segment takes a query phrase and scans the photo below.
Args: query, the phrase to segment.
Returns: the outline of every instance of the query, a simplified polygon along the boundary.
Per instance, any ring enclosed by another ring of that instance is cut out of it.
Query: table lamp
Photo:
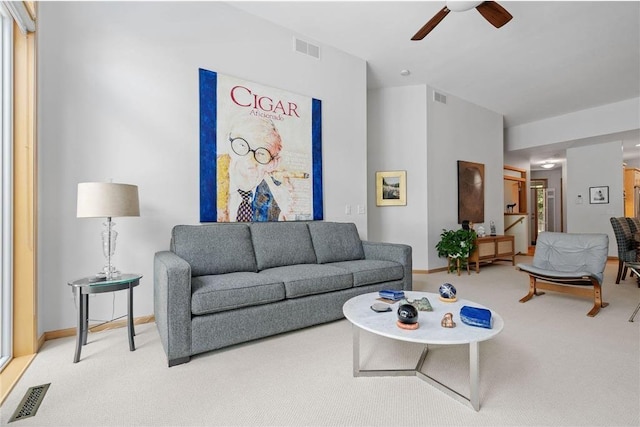
[[[114,224],[111,217],[140,216],[139,210],[138,187],[129,184],[96,182],[78,183],[77,202],[77,218],[85,218],[106,217],[107,221],[103,224],[105,228],[102,232],[103,251],[106,261],[103,271],[96,276],[109,280],[119,277],[120,273],[111,263],[111,259],[115,251],[116,238],[118,233],[113,229]]]

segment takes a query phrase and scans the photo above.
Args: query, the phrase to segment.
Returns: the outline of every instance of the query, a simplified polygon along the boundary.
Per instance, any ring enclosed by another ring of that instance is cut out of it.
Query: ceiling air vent
[[[447,102],[447,96],[438,92],[434,91],[434,101],[437,102],[444,104],[448,103]]]
[[[316,59],[320,59],[320,47],[308,42],[294,37],[294,50],[298,52],[312,57]]]

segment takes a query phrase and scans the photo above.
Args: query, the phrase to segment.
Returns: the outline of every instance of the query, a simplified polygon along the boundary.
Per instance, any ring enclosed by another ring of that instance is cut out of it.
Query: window
[[[0,164],[0,195],[2,202],[2,207],[0,213],[0,232],[2,243],[0,247],[0,278],[1,282],[0,297],[0,370],[10,361],[12,353],[12,263],[13,259],[12,254],[12,167],[13,154],[12,149],[13,142],[12,133],[12,102],[13,42],[12,38],[13,28],[13,20],[4,6],[0,3],[0,62],[1,74],[0,94],[2,104],[0,122],[0,140],[2,154]]]

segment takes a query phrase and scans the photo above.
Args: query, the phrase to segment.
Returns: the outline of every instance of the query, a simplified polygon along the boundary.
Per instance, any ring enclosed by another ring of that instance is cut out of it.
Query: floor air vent
[[[36,413],[50,385],[50,384],[41,385],[29,388],[18,407],[11,418],[8,422],[11,422],[34,416]]]

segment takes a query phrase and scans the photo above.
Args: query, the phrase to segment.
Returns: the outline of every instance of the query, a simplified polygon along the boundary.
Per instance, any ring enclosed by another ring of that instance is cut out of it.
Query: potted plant
[[[459,274],[460,269],[466,266],[470,255],[475,248],[475,243],[477,235],[473,229],[465,230],[466,229],[450,230],[444,229],[440,236],[440,240],[436,245],[439,257],[445,257],[449,258],[448,268],[450,273],[457,269]]]

